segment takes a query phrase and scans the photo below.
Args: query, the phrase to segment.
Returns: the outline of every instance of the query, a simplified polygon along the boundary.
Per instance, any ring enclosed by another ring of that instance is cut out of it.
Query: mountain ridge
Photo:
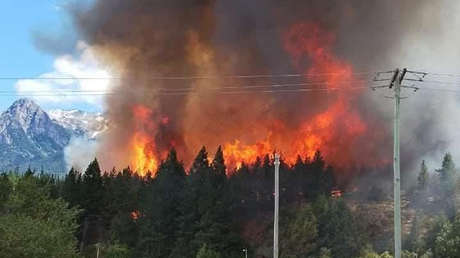
[[[95,140],[99,134],[107,129],[108,125],[106,120],[101,113],[92,113],[79,110],[52,110],[47,112],[32,100],[25,98],[15,100],[7,110],[0,114],[0,171],[10,171],[14,170],[23,171],[29,168],[37,170],[43,169],[48,171],[59,172],[66,172],[68,166],[65,161],[64,150],[69,144],[72,138],[83,137],[91,140]]]

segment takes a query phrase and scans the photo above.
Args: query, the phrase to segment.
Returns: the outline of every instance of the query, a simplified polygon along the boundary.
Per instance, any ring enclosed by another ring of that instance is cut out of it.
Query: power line
[[[344,72],[340,73],[304,73],[282,74],[258,74],[250,75],[252,74],[244,75],[206,75],[184,76],[160,76],[146,77],[143,79],[160,80],[185,80],[208,79],[218,79],[241,78],[266,78],[289,77],[315,77],[337,75],[347,76],[360,75],[366,75],[375,74],[375,72],[359,72],[347,73]],[[43,77],[23,76],[0,76],[0,80],[101,80],[120,79],[124,79],[121,77],[92,77],[58,76]]]
[[[256,90],[250,91],[246,90],[236,91],[210,91],[207,93],[214,94],[222,95],[229,94],[240,94],[263,93],[298,93],[305,92],[330,93],[334,93],[338,91],[342,91],[364,89],[369,89],[371,87],[363,86],[361,87],[335,88],[307,88],[285,89],[261,90]],[[19,93],[15,94],[11,93],[9,94],[4,93],[0,93],[0,97],[3,96],[35,97],[50,97],[54,96],[59,97],[90,96],[99,96],[112,95],[127,94],[124,92],[77,92],[59,93],[59,92],[47,94],[43,94],[38,92],[38,93],[23,94]],[[193,94],[199,94],[201,95],[207,92],[191,91],[186,92],[159,92],[155,95],[162,96],[183,96]]]
[[[445,84],[456,86],[460,86],[460,82],[450,82],[435,80],[425,80],[421,82],[430,83]]]
[[[246,85],[232,86],[226,86],[216,87],[204,88],[204,90],[210,90],[233,89],[244,89],[267,88],[273,88],[286,87],[303,86],[318,85],[316,86],[327,85],[343,85],[343,82],[356,83],[361,83],[370,82],[367,80],[351,80],[347,81],[341,81],[341,83],[323,82],[318,82],[298,83],[276,84],[254,85],[250,85],[244,86]],[[190,87],[178,88],[169,89],[167,88],[157,88],[158,90],[165,91],[175,91],[192,90],[197,88],[191,86]]]
[[[214,90],[239,89],[278,88],[282,88],[302,86],[310,86],[314,85],[318,86],[339,85],[345,85],[345,83],[363,83],[370,82],[367,80],[351,80],[347,81],[341,81],[340,83],[324,82],[293,83],[279,84],[264,84],[248,85],[228,86],[212,87],[202,88],[198,90]],[[95,93],[105,92],[105,90],[91,90],[69,89],[55,89],[53,90],[37,90],[21,91],[21,93],[52,92],[68,92],[72,93],[76,92]],[[198,89],[192,86],[188,87],[176,88],[143,88],[137,90],[148,91],[176,92],[189,91],[193,91]],[[0,93],[13,93],[18,91],[0,90]]]
[[[374,74],[370,72],[357,72],[353,73],[317,73],[277,74],[273,75],[269,74],[248,75],[206,76],[181,76],[159,77],[151,77],[146,79],[163,80],[216,79],[223,78],[273,78],[304,77],[312,78],[306,82],[294,83],[261,84],[249,85],[235,85],[215,87],[197,88],[192,86],[175,88],[164,88],[138,89],[144,91],[157,91],[155,95],[163,96],[182,95],[186,95],[194,93],[201,94],[208,93],[213,91],[217,94],[239,94],[262,93],[271,93],[278,92],[282,93],[297,92],[325,92],[327,93],[335,91],[342,90],[337,88],[304,88],[299,86],[317,86],[344,85],[345,82],[357,84],[369,82],[370,81],[358,78],[340,82],[339,84],[324,80],[323,76],[339,75],[337,76],[363,75]],[[35,97],[58,96],[66,97],[79,96],[100,96],[109,95],[124,94],[127,92],[121,91],[91,90],[54,89],[52,90],[7,91],[0,91],[0,96],[25,96]],[[68,77],[59,76],[49,77],[0,77],[0,80],[93,80],[122,79],[118,77],[76,77],[72,76]],[[355,86],[350,88],[357,89]]]
[[[210,92],[234,94],[236,92],[240,94],[242,93],[261,92],[272,92],[311,91],[332,91],[341,90],[349,88],[367,88],[365,87],[349,87],[349,85],[368,83],[368,80],[350,80],[346,81],[340,81],[339,83],[327,82],[329,81],[319,82],[293,83],[265,84],[224,86],[216,87],[197,88],[192,86],[177,88],[149,88],[129,89],[129,91],[136,90],[146,92],[156,92],[157,95],[178,95],[194,93],[205,93]],[[27,90],[22,91],[0,90],[0,96],[62,96],[105,95],[124,94],[127,92],[122,88],[109,91],[111,90],[94,90],[72,89],[61,89]],[[315,87],[311,88],[305,86],[327,86],[325,87]],[[335,87],[328,87],[332,85]]]
[[[450,74],[437,74],[435,73],[423,72],[407,71],[408,74],[413,74],[416,78],[417,79],[409,78],[405,78],[404,81],[409,81],[414,83],[414,85],[408,86],[401,85],[402,87],[411,88],[415,88],[419,89],[426,88],[425,86],[420,86],[423,84],[441,84],[460,87],[460,81],[445,81],[441,80],[425,79],[431,75],[440,75],[456,77],[460,77],[460,75]],[[374,81],[384,81],[389,79],[381,80],[375,80],[375,78],[374,77]],[[415,85],[419,86],[421,87],[416,87]]]
[[[454,77],[460,77],[460,74],[456,74],[440,73],[426,73],[429,75],[435,76],[439,76]]]
[[[436,91],[443,92],[453,92],[460,93],[460,90],[456,89],[440,88],[431,88],[423,87],[419,89],[422,90]]]
[[[289,90],[290,89],[284,90],[285,89],[277,90],[272,90],[254,91],[250,91],[230,92],[222,92],[223,94],[230,93],[230,94],[235,93],[237,94],[242,93],[287,93],[294,92],[292,93],[299,92],[319,92],[330,93],[336,91],[356,90],[359,89],[369,89],[369,87],[362,86],[364,87],[360,87],[340,88],[324,88],[320,89],[316,88],[301,88]]]
[[[431,72],[419,71],[408,70],[407,72],[409,73],[421,75],[428,76],[436,76],[441,77],[439,76],[452,77],[460,77],[460,74],[448,73],[435,73]],[[389,72],[385,72],[387,73],[391,72],[390,70]],[[382,73],[381,71],[380,73]]]

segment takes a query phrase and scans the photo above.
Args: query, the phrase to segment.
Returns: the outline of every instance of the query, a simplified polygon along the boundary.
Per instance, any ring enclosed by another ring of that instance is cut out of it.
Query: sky
[[[108,77],[108,73],[101,69],[89,46],[79,39],[65,8],[70,0],[0,0],[0,29],[2,36],[0,42],[0,77],[60,77]],[[90,111],[100,111],[102,107],[102,97],[86,96],[75,97],[66,95],[56,96],[30,96],[32,91],[40,91],[45,93],[73,90],[105,90],[109,82],[98,80],[86,81],[78,80],[9,80],[1,79],[0,84],[0,90],[7,93],[0,94],[0,111],[7,109],[13,101],[19,98],[18,93],[32,98],[45,109],[80,109]]]

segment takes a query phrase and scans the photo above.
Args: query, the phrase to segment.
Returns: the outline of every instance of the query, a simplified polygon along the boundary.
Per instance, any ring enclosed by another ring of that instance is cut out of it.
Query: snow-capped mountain
[[[29,167],[38,170],[42,169],[53,172],[65,172],[68,168],[69,164],[69,149],[74,140],[83,139],[79,142],[85,142],[85,145],[91,145],[98,136],[108,128],[108,123],[102,114],[86,112],[78,110],[53,110],[46,112],[30,99],[19,99],[12,104],[7,110],[0,115],[0,171],[20,169],[18,170],[23,171]]]
[[[61,171],[65,168],[65,164],[63,156],[63,149],[69,143],[72,133],[51,119],[46,112],[30,99],[21,99],[16,101],[4,112],[0,116],[0,169],[5,170],[9,170],[18,169],[23,170],[29,167],[37,169],[45,169],[53,171]]]
[[[73,135],[78,136],[84,136],[90,139],[94,139],[108,128],[108,123],[104,116],[100,113],[95,113],[87,112],[79,110],[64,110],[56,109],[48,111],[49,116],[57,123],[72,132]]]

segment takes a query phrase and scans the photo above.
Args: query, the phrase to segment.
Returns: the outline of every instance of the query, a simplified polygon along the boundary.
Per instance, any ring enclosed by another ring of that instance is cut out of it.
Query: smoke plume
[[[72,137],[68,145],[64,149],[64,155],[65,161],[67,165],[67,171],[69,171],[72,167],[79,171],[83,172],[91,161],[93,160],[97,153],[98,146],[98,142],[93,139],[89,139],[85,137]]]
[[[256,155],[277,149],[285,154],[285,160],[294,161],[297,155],[309,156],[319,148],[330,161],[342,166],[359,165],[371,166],[391,163],[391,102],[364,89],[372,75],[365,73],[405,66],[420,68],[420,59],[429,60],[437,52],[426,47],[444,35],[445,14],[453,12],[450,1],[380,1],[358,0],[352,1],[294,0],[278,1],[272,0],[234,1],[204,0],[179,1],[141,0],[132,1],[118,0],[106,1],[98,0],[90,7],[73,9],[76,24],[85,41],[98,51],[99,57],[121,78],[115,86],[117,94],[106,97],[108,115],[114,126],[105,138],[98,155],[106,166],[133,166],[139,170],[156,168],[169,148],[175,147],[187,166],[203,144],[212,151],[222,144],[229,166],[237,166],[242,161],[251,162]],[[403,158],[406,168],[423,155],[448,147],[448,138],[434,134],[444,126],[437,123],[439,119],[415,110],[423,96],[411,96],[411,100],[403,104],[403,117],[412,117],[403,123]],[[231,77],[229,75],[294,74],[310,74],[303,77]],[[287,84],[305,84],[300,87],[320,90],[307,92],[297,91],[300,86],[284,86]],[[282,92],[273,87],[257,87],[257,85],[281,85]],[[423,48],[425,56],[413,56]]]

